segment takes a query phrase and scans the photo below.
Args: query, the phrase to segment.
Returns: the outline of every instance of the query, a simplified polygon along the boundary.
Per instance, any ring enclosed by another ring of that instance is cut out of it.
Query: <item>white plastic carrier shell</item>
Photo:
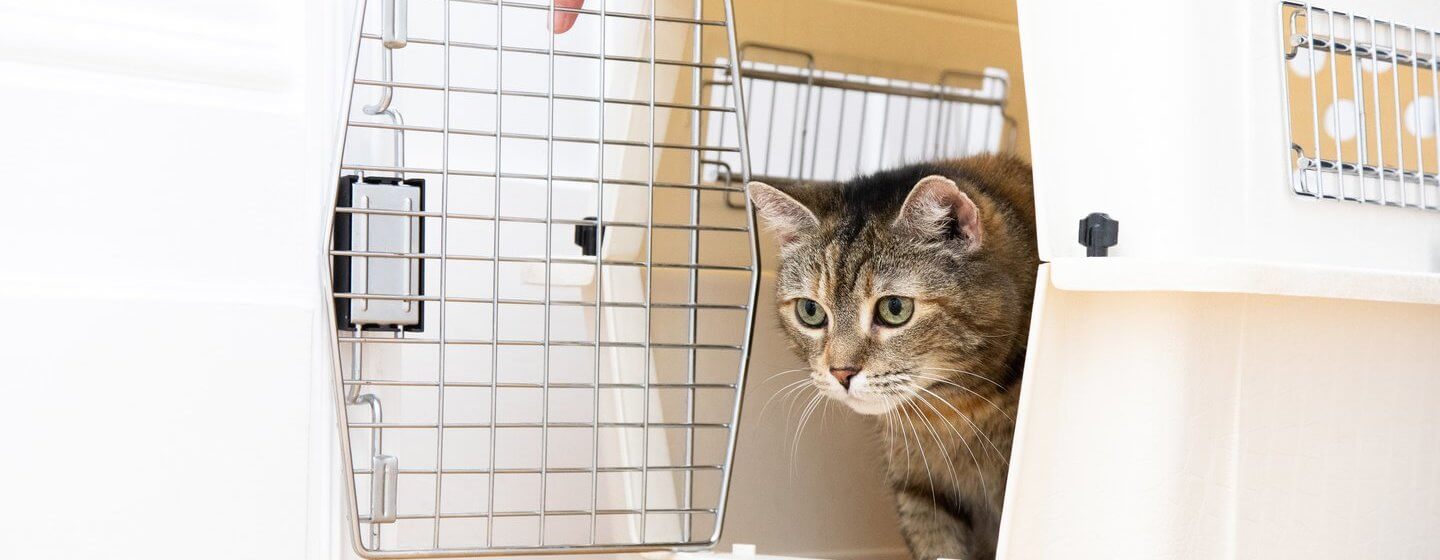
[[[1068,2],[1057,0],[1019,1],[1042,258],[999,553],[1002,558],[1431,558],[1440,556],[1440,461],[1440,347],[1440,218],[1433,211],[1296,196],[1282,94],[1282,3],[1273,0]],[[1336,1],[1314,7],[1433,29],[1440,27],[1440,3],[1402,0]],[[1078,220],[1100,211],[1119,221],[1119,241],[1104,258],[1087,258],[1076,236]]]

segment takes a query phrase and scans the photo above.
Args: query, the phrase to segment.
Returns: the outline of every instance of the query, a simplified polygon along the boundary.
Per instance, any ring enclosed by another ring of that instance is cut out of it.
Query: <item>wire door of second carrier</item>
[[[994,66],[978,70],[946,69],[933,81],[913,81],[827,70],[811,52],[777,45],[746,43],[740,46],[748,130],[748,143],[754,159],[754,178],[773,183],[839,181],[910,163],[1014,150],[1018,131],[1015,119],[1006,113],[1010,87],[1007,72]],[[725,126],[711,126],[708,131],[711,142],[722,143],[736,133]],[[717,75],[714,95],[724,100],[729,94],[724,75]],[[738,153],[718,154],[720,161],[738,165]]]
[[[1306,3],[1284,1],[1278,5],[1284,59],[1281,81],[1291,163],[1291,188],[1296,194],[1310,197],[1431,210],[1440,209],[1440,144],[1435,137],[1440,127],[1440,33],[1432,29],[1328,9]]]
[[[717,541],[723,515],[757,283],[754,225],[750,211],[726,206],[724,195],[741,192],[749,170],[741,133],[730,143],[705,144],[707,126],[743,127],[740,95],[714,96],[715,72],[733,85],[736,67],[713,60],[736,60],[730,4],[717,1],[592,1],[579,8],[501,0],[369,0],[362,15],[331,240],[337,390],[351,509],[348,525],[357,550],[367,557],[417,557],[704,547]],[[736,164],[712,163],[728,153]]]

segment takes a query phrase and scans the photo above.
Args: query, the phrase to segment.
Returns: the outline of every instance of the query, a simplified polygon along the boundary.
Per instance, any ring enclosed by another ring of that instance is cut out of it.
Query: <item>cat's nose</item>
[[[848,390],[850,383],[850,379],[859,372],[859,368],[850,368],[831,368],[830,372],[845,389]]]

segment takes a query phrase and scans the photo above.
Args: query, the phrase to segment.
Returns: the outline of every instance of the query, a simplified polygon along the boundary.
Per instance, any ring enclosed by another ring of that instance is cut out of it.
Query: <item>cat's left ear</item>
[[[983,232],[978,207],[951,179],[935,174],[922,179],[915,185],[903,204],[892,226],[907,229],[923,237],[936,238],[958,238],[967,252],[977,250],[983,241]]]
[[[813,230],[820,225],[814,213],[793,197],[774,187],[757,181],[752,181],[747,186],[747,192],[757,213],[765,220],[775,234],[779,245],[783,249],[789,247],[805,233]]]

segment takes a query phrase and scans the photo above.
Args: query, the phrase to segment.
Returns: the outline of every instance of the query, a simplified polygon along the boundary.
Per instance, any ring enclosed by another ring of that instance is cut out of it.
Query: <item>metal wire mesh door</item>
[[[331,238],[337,395],[350,503],[349,525],[358,552],[369,557],[448,556],[703,547],[716,541],[723,514],[758,277],[752,214],[726,206],[725,195],[742,191],[747,171],[739,95],[714,96],[715,72],[732,85],[737,68],[705,61],[737,60],[729,1],[593,0],[580,9],[502,0],[373,0],[364,5]],[[733,143],[704,144],[708,126],[731,127]],[[563,33],[551,32],[557,15],[574,14],[574,27]],[[740,165],[714,164],[720,154],[735,154]]]

